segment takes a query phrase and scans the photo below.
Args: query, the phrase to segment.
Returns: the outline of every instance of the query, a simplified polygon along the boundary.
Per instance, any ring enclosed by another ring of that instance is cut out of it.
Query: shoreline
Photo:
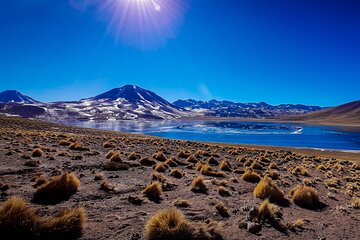
[[[360,132],[360,123],[346,123],[319,121],[313,120],[315,121],[302,121],[292,120],[280,119],[272,118],[274,119],[266,118],[261,119],[255,118],[247,118],[225,117],[218,117],[206,116],[204,117],[189,117],[181,118],[178,120],[189,121],[197,121],[220,122],[224,122],[228,121],[237,122],[262,122],[267,123],[271,122],[278,123],[285,123],[296,124],[313,125],[322,126],[335,127],[341,129],[345,131],[354,132]]]
[[[52,122],[43,120],[22,118],[16,117],[0,116],[0,122],[6,119],[12,121],[11,119],[20,120],[27,122],[29,121],[35,123],[35,125],[42,123],[46,125],[53,125],[51,128],[57,131],[59,131],[67,129],[71,129],[71,132],[83,132],[84,134],[105,133],[112,135],[117,135],[135,137],[145,137],[157,139],[166,139],[172,141],[188,141],[202,143],[211,146],[217,145],[224,146],[233,146],[249,148],[268,150],[279,150],[292,151],[292,152],[304,155],[312,155],[317,157],[330,158],[337,158],[343,160],[347,160],[359,162],[360,160],[360,152],[351,152],[354,150],[347,150],[325,149],[294,147],[279,146],[263,145],[245,144],[233,143],[211,142],[202,141],[198,140],[180,140],[148,135],[139,133],[132,133],[122,132],[111,130],[106,130],[94,128],[89,128],[76,126],[57,123]]]

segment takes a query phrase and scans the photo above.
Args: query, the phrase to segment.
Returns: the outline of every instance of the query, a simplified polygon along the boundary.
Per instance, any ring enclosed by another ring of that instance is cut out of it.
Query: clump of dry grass
[[[252,183],[256,183],[260,181],[261,178],[260,177],[257,173],[253,172],[250,170],[246,170],[246,172],[242,175],[242,179],[245,181]]]
[[[173,169],[170,174],[172,176],[176,178],[182,178],[184,174],[183,173],[181,170],[177,169]]]
[[[293,188],[290,192],[290,196],[291,196],[293,202],[297,205],[304,208],[311,209],[315,209],[319,207],[320,205],[320,201],[317,192],[314,188],[303,185],[297,185],[297,186]]]
[[[253,162],[250,167],[251,168],[255,170],[263,170],[263,169],[262,165],[257,162]]]
[[[179,207],[184,208],[190,207],[191,204],[190,203],[188,200],[180,199],[176,199],[178,200],[175,200],[173,204],[174,204],[175,207]]]
[[[322,171],[326,171],[326,169],[324,165],[323,164],[319,164],[316,168],[317,170]]]
[[[104,176],[102,173],[96,173],[94,177],[94,180],[97,181],[103,180]]]
[[[166,164],[162,163],[156,163],[153,167],[154,170],[158,172],[165,172],[168,168],[168,166]]]
[[[161,198],[162,190],[162,186],[160,182],[156,181],[146,187],[142,192],[148,199],[155,201],[159,201]]]
[[[230,192],[223,187],[221,185],[219,188],[218,186],[218,191],[221,196],[223,197],[227,197],[231,196]]]
[[[107,159],[110,159],[116,152],[117,151],[111,150],[105,155],[106,160]]]
[[[219,164],[219,163],[212,155],[210,158],[209,156],[208,163],[208,164],[214,166],[218,166]]]
[[[227,208],[223,202],[219,202],[215,207],[215,208],[221,216],[226,218],[229,217],[230,217],[230,216],[229,212]]]
[[[152,157],[157,160],[161,162],[165,162],[167,160],[165,156],[162,151],[160,151],[155,153],[154,153]]]
[[[204,181],[204,178],[201,176],[197,176],[192,182],[191,186],[191,190],[194,192],[199,193],[203,193],[207,194],[208,188]]]
[[[267,199],[265,199],[260,205],[258,209],[258,214],[257,216],[259,220],[265,220],[263,219],[273,220],[280,217],[282,215],[279,208],[275,205],[270,203],[271,202]]]
[[[187,159],[186,161],[190,163],[195,163],[195,164],[199,161],[194,155],[190,155]]]
[[[156,161],[153,160],[146,157],[144,157],[140,159],[140,164],[144,166],[152,166],[156,164]]]
[[[136,160],[139,156],[139,155],[135,153],[137,152],[131,152],[128,157],[129,160]]]
[[[108,181],[104,181],[100,183],[100,190],[102,190],[106,192],[110,192],[115,190],[114,186],[110,185]]]
[[[352,198],[352,199],[350,203],[350,206],[354,208],[355,209],[360,209],[360,199],[359,197],[356,197]]]
[[[295,175],[301,174],[303,176],[310,176],[307,170],[302,166],[299,166],[295,167],[295,168],[291,170],[291,173]]]
[[[181,150],[178,154],[177,156],[180,158],[188,158],[191,154],[189,151],[185,150]]]
[[[207,176],[218,177],[225,177],[225,174],[223,172],[219,172],[214,170],[209,166],[206,165],[201,168],[200,173]]]
[[[269,177],[265,176],[255,187],[253,192],[255,197],[262,199],[264,199],[268,198],[270,201],[275,202],[282,202],[285,200],[284,195],[284,193],[279,189],[278,188]]]
[[[69,149],[79,151],[89,151],[90,149],[86,147],[81,143],[75,142],[76,143],[72,143],[69,147]]]
[[[178,165],[175,160],[177,160],[173,157],[168,158],[165,162],[165,164],[171,167],[176,167]]]
[[[275,162],[271,162],[268,168],[271,169],[279,169],[279,168]]]
[[[230,161],[224,160],[220,163],[219,167],[221,170],[226,171],[231,171],[231,166],[229,162]]]
[[[53,217],[42,217],[36,214],[34,209],[30,208],[22,198],[13,197],[4,202],[0,207],[0,227],[1,237],[5,239],[74,239],[79,238],[82,234],[83,226],[86,220],[84,209],[78,208],[67,210]]]
[[[171,208],[173,209],[164,210],[157,213],[150,218],[147,222],[145,226],[145,239],[150,240],[216,240],[223,240],[219,228],[217,224],[210,223],[206,225],[201,225],[191,222],[184,216],[182,212],[175,208]]]
[[[244,174],[245,173],[245,169],[241,167],[239,167],[235,169],[234,168],[233,173],[240,174]]]
[[[59,143],[60,146],[70,146],[72,142],[67,140],[61,140]]]
[[[142,204],[144,200],[141,196],[135,196],[129,195],[128,200],[131,204],[136,205],[142,205]]]
[[[36,190],[33,197],[34,201],[40,203],[51,204],[55,204],[68,199],[70,197],[77,192],[80,182],[78,178],[72,173],[65,173],[61,175],[54,177],[45,183],[39,186]]]
[[[340,184],[340,179],[335,177],[333,177],[324,181],[325,185],[329,188],[338,188]]]
[[[116,152],[110,157],[110,161],[113,162],[121,163],[122,161],[122,157],[120,152]]]
[[[41,148],[37,148],[33,150],[31,156],[34,157],[42,157],[42,156],[44,153],[42,149]]]
[[[106,141],[108,142],[104,142],[103,145],[104,148],[114,148],[115,147],[115,143],[114,142]]]
[[[128,170],[130,168],[129,164],[125,163],[110,161],[106,163],[103,167],[104,170],[109,171],[113,171]]]

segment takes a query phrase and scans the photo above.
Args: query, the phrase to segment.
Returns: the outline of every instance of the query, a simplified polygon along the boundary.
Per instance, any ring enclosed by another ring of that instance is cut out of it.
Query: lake
[[[59,123],[76,126],[133,133],[140,133],[148,135],[183,140],[194,140],[210,142],[263,145],[324,149],[360,151],[360,132],[348,132],[336,127],[286,123],[256,122],[223,122],[201,121],[185,121],[175,120],[173,121],[62,121]]]

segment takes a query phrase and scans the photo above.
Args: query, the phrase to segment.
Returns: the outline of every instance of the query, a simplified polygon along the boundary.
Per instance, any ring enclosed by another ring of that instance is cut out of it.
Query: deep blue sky
[[[95,95],[125,84],[135,84],[154,91],[171,102],[181,97],[208,100],[214,98],[245,102],[254,102],[265,101],[272,104],[289,103],[297,103],[330,106],[360,99],[360,0],[182,0],[187,2],[185,14],[175,36],[161,44],[148,47],[125,44],[107,31],[107,23],[99,16],[99,12],[91,7],[83,12],[71,6],[67,0],[19,0],[2,2],[0,11],[0,91],[7,89],[16,89],[41,101],[74,100]]]

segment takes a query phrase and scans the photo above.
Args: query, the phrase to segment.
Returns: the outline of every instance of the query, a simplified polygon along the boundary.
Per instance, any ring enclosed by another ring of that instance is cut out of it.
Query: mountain
[[[40,102],[15,90],[7,90],[0,93],[0,102],[5,103],[13,102],[18,103],[26,103],[30,104],[34,103],[38,103]]]
[[[183,117],[199,117],[203,116],[226,117],[257,118],[279,118],[290,115],[299,115],[323,109],[320,107],[295,104],[283,104],[275,106],[263,102],[255,103],[239,103],[228,101],[219,101],[214,99],[209,101],[199,101],[191,99],[185,100],[180,100],[170,103],[155,93],[134,85],[126,85],[121,87],[112,89],[96,96],[76,101],[63,101],[47,103],[39,102],[16,91],[6,91],[0,94],[0,100],[4,101],[0,105],[0,113],[33,118],[38,118],[54,120],[120,120],[143,119],[175,119]]]
[[[173,103],[175,106],[189,110],[193,110],[199,112],[203,112],[207,116],[230,117],[255,118],[275,118],[287,115],[296,115],[303,114],[323,109],[322,107],[316,106],[309,106],[298,104],[282,104],[274,106],[264,102],[254,103],[239,103],[228,101],[219,101],[214,99],[209,101],[199,101],[191,99],[185,100],[178,100]]]
[[[142,119],[174,119],[191,115],[190,111],[179,108],[168,102],[153,92],[144,89],[133,85],[126,85],[120,88],[116,88],[96,96],[84,99],[78,101],[64,102],[40,103],[32,104],[31,108],[23,103],[14,103],[0,104],[0,112],[13,115],[19,115],[25,117],[32,117],[59,120],[72,120],[76,119],[85,120],[119,120]]]
[[[334,107],[315,112],[302,115],[298,116],[291,116],[283,119],[291,121],[299,121],[320,122],[327,123],[356,124],[360,124],[360,100],[355,101]]]

